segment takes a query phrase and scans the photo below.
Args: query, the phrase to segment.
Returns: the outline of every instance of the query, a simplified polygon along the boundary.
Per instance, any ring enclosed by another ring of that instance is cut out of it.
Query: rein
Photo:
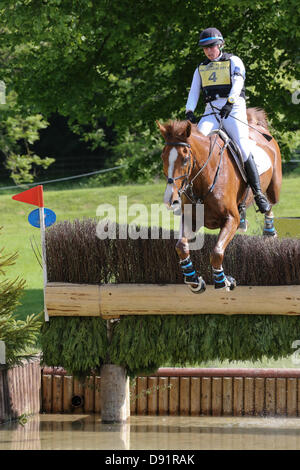
[[[205,198],[212,192],[214,188],[218,178],[224,152],[224,151],[228,144],[226,144],[221,148],[219,164],[218,165],[213,182],[205,195],[202,199],[194,196],[193,189],[193,184],[195,179],[200,175],[207,165],[212,157],[214,148],[219,134],[216,134],[215,139],[212,146],[211,145],[208,157],[206,161],[191,180],[191,182],[187,181],[185,186],[183,187],[185,180],[183,180],[181,187],[178,191],[180,198],[182,193],[194,204],[203,203]],[[189,148],[189,154],[190,162],[188,170],[186,174],[173,178],[168,178],[167,183],[170,184],[174,184],[174,181],[183,178],[187,179],[189,176],[195,165],[195,158],[193,158],[193,168],[192,165],[192,158],[191,145],[185,142],[166,142],[166,145],[175,146],[184,146]],[[220,130],[222,126],[222,120],[221,118],[219,129]]]

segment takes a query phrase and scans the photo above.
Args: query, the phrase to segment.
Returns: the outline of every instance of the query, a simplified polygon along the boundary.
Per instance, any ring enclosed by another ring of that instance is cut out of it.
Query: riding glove
[[[233,106],[233,103],[229,103],[228,100],[225,105],[221,108],[220,113],[220,117],[226,119],[229,115],[232,110]]]
[[[190,122],[195,124],[196,122],[197,124],[197,120],[193,112],[192,111],[188,111],[187,113],[186,111],[186,120],[189,120]]]

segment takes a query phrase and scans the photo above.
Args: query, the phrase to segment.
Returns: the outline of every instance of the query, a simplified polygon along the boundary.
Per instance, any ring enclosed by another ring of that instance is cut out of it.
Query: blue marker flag
[[[28,219],[29,223],[33,226],[39,228],[40,228],[40,218],[39,209],[35,209],[29,214]],[[47,227],[52,225],[56,220],[56,214],[51,210],[47,208],[44,208],[44,214],[45,226]]]

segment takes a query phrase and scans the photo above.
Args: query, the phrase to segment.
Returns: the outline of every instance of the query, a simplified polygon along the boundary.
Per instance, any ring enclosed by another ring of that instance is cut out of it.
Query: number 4
[[[208,79],[209,80],[214,81],[212,82],[216,82],[217,81],[216,72],[212,72]]]

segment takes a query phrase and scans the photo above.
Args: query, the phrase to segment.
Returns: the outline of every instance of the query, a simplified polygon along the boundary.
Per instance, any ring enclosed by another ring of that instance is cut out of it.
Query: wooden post
[[[126,422],[130,416],[129,395],[129,377],[127,377],[125,368],[124,367],[112,364],[104,364],[101,368],[101,388],[100,392],[101,398],[101,414],[102,422],[109,423],[119,423]]]

